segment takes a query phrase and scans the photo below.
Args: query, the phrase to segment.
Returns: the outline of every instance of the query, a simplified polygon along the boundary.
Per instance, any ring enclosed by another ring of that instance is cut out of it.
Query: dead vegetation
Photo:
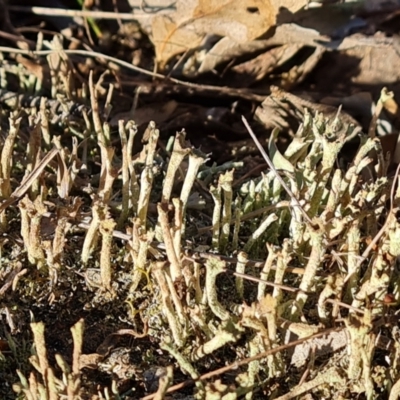
[[[35,49],[9,26],[7,40],[14,41],[15,47],[1,46],[0,89],[0,230],[0,308],[2,319],[0,334],[0,394],[3,399],[154,399],[173,398],[224,399],[399,398],[400,367],[398,314],[400,271],[397,264],[400,253],[400,194],[398,156],[395,150],[398,109],[394,93],[384,87],[370,117],[350,112],[366,96],[342,97],[345,111],[339,111],[333,95],[326,104],[285,91],[303,81],[323,56],[320,42],[297,75],[281,73],[281,87],[271,86],[268,95],[242,87],[221,87],[200,80],[223,59],[208,67],[217,46],[223,46],[225,58],[233,40],[258,52],[279,40],[284,21],[264,44],[255,39],[277,21],[279,15],[272,14],[259,31],[251,30],[254,20],[236,21],[248,26],[247,37],[226,36],[209,48],[199,66],[194,47],[203,43],[205,31],[228,15],[233,21],[243,2],[232,2],[229,12],[207,1],[186,16],[178,9],[168,26],[166,16],[152,17],[161,39],[154,41],[156,63],[163,73],[180,71],[178,78],[148,71],[144,51],[136,64],[88,48],[87,41],[60,35],[38,36]],[[287,60],[301,50],[286,43],[231,66],[223,74],[246,72],[258,57],[272,57],[285,48]],[[189,22],[196,27],[195,37],[181,61],[178,43],[187,43]],[[246,77],[259,83],[283,63],[277,63]],[[230,116],[226,105],[207,108],[201,102],[218,94],[219,103],[234,102]],[[113,43],[129,48],[128,36],[121,35]],[[129,95],[128,77],[139,86],[133,97]],[[102,32],[94,20],[89,20],[93,33]],[[267,140],[257,138],[253,131],[269,133]],[[385,138],[379,136],[390,124],[390,135]],[[193,63],[196,72],[178,66]],[[145,39],[137,28],[137,44]],[[239,141],[251,134],[253,143]],[[133,102],[132,111],[125,111],[128,101]],[[317,38],[307,36],[307,46]],[[129,70],[141,75],[127,76]]]

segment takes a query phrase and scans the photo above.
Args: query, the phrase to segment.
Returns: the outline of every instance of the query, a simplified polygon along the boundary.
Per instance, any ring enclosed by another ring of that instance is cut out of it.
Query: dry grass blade
[[[245,126],[257,147],[270,168],[275,173],[276,177],[279,181],[285,190],[289,195],[293,202],[299,209],[306,220],[312,227],[313,223],[312,221],[301,205],[298,200],[295,196],[282,178],[270,159],[248,123],[245,117],[242,116],[242,120]]]
[[[133,13],[122,13],[101,11],[79,10],[74,10],[59,8],[53,8],[34,6],[27,6],[9,5],[8,8],[11,11],[27,13],[31,13],[35,15],[50,16],[73,17],[104,19],[112,20],[133,21],[139,18],[148,18],[148,12],[140,12],[140,8]]]
[[[39,165],[27,176],[16,190],[11,194],[10,198],[4,201],[0,206],[0,212],[1,212],[24,196],[30,188],[33,183],[40,175],[53,158],[57,155],[58,151],[56,148],[51,149],[41,161]]]

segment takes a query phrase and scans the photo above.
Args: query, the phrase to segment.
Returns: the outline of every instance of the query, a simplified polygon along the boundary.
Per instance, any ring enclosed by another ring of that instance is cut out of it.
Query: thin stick
[[[149,13],[145,13],[141,11],[138,13],[137,11],[130,13],[121,13],[100,11],[80,10],[74,10],[58,8],[30,6],[17,6],[9,5],[8,7],[9,11],[27,13],[31,13],[36,15],[47,16],[69,17],[74,18],[78,17],[85,18],[103,19],[112,20],[120,20],[131,21],[136,20],[140,18],[149,18]]]
[[[293,341],[289,343],[264,352],[252,357],[246,358],[240,361],[235,362],[226,366],[213,371],[207,373],[200,376],[197,380],[203,381],[212,377],[220,375],[227,372],[231,370],[238,369],[240,366],[247,365],[251,362],[265,358],[270,355],[280,352],[299,345],[307,341],[324,336],[332,332],[338,332],[344,329],[342,327],[338,327],[340,328],[328,329],[310,336]],[[168,389],[166,393],[171,393],[183,388],[194,384],[196,380],[189,380],[173,386]],[[141,398],[141,400],[152,400],[156,394],[154,393],[147,396]]]
[[[301,289],[295,288],[285,285],[283,285],[272,282],[252,276],[245,274],[234,272],[228,270],[226,270],[230,272],[235,276],[237,276],[250,281],[267,284],[266,285],[268,286],[275,287],[282,290],[292,292],[298,293],[299,292],[303,292]]]
[[[312,226],[314,225],[311,219],[305,211],[293,193],[282,178],[270,159],[266,152],[254,133],[249,124],[244,116],[242,116],[242,120],[245,126],[256,145],[265,160],[270,168],[275,174],[282,186],[292,199],[299,208],[308,223]]]
[[[394,193],[396,186],[396,181],[399,175],[400,169],[400,164],[399,164],[396,170],[396,171],[391,189],[390,196],[390,207],[388,215],[384,224],[380,230],[376,235],[369,245],[367,247],[361,256],[361,257],[358,263],[357,270],[364,261],[368,256],[370,252],[377,243],[386,230],[389,224],[391,215],[393,214],[394,203]]]
[[[217,86],[197,84],[180,80],[172,77],[168,77],[162,74],[153,72],[136,66],[132,64],[111,56],[101,53],[93,51],[83,50],[75,49],[77,50],[66,49],[60,51],[64,54],[73,55],[80,55],[86,57],[101,58],[115,64],[130,70],[149,76],[160,79],[180,85],[196,89],[206,90],[238,96],[248,99],[262,102],[265,98],[265,96],[256,94],[246,89],[234,89],[224,86]],[[29,50],[0,46],[0,52],[18,54],[22,54],[30,56],[34,55],[39,56],[46,56],[50,54],[56,54],[58,50]],[[147,84],[146,82],[142,82],[141,85]]]

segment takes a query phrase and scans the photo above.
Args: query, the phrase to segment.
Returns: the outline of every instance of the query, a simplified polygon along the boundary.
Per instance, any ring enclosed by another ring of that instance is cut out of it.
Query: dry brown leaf
[[[294,23],[288,23],[277,26],[273,37],[269,39],[270,45],[287,44],[301,44],[309,46],[317,46],[321,45],[325,42],[329,41],[329,38],[322,35],[319,30],[304,27]]]
[[[304,46],[297,44],[285,45],[274,48],[250,60],[238,65],[233,68],[234,71],[242,76],[241,82],[244,87],[249,86],[263,79],[275,69],[282,65],[293,57]]]
[[[79,363],[79,368],[81,369],[86,368],[93,369],[97,369],[98,365],[104,358],[104,356],[96,353],[91,353],[93,354],[83,354],[80,356]]]
[[[174,56],[196,47],[201,43],[204,36],[190,30],[184,26],[180,27],[167,16],[160,15],[155,17],[152,22],[152,38],[155,48],[157,61],[161,67],[165,66],[168,60]]]
[[[282,76],[281,86],[286,90],[290,90],[291,88],[296,86],[304,80],[314,69],[318,63],[321,59],[325,51],[322,47],[315,47],[313,54],[308,57],[302,64],[293,66],[284,77]]]
[[[201,29],[204,34],[211,32],[221,36],[227,36],[239,42],[245,42],[255,39],[267,31],[271,26],[275,24],[275,12],[269,1],[257,0],[233,0],[221,2],[220,0],[200,0],[193,15],[195,26]]]
[[[271,46],[270,40],[257,40],[244,43],[239,43],[228,37],[224,37],[215,44],[205,56],[196,72],[198,74],[206,73],[214,70],[220,64],[245,55],[258,52]]]
[[[327,4],[321,7],[314,7],[303,9],[297,8],[295,7],[290,10],[285,12],[285,8],[282,4],[282,7],[277,15],[277,20],[279,24],[286,23],[295,23],[303,27],[318,31],[322,35],[332,35],[343,27],[344,24],[348,23],[354,13],[354,8],[347,6],[337,6]],[[285,3],[285,0],[271,0],[271,2],[281,3]]]
[[[269,0],[227,0],[223,1],[217,0],[181,0],[176,3],[177,10],[176,14],[155,16],[152,22],[152,40],[155,46],[157,60],[161,67],[165,65],[170,58],[185,51],[195,48],[200,44],[206,35],[211,34],[229,37],[238,42],[245,42],[253,40],[265,33],[269,28],[275,24],[275,8],[271,5]]]
[[[289,11],[292,13],[294,13],[304,8],[311,1],[307,0],[271,0],[271,4],[272,4],[278,13],[280,9],[284,9]]]
[[[253,53],[257,53],[272,46],[283,45],[298,46],[299,49],[302,46],[321,46],[321,43],[330,39],[321,35],[318,31],[302,27],[293,23],[290,23],[277,26],[272,37],[265,40],[256,40],[244,43],[239,43],[228,37],[226,37],[217,42],[208,52],[204,58],[197,72],[202,73],[212,71],[217,65],[239,57]],[[269,70],[270,61],[267,66],[262,66],[262,70]],[[265,57],[270,58],[267,54]],[[253,62],[250,59],[249,63]],[[263,60],[260,60],[262,65]],[[271,50],[269,52],[275,52]],[[271,57],[275,57],[273,54]]]
[[[271,86],[271,93],[256,110],[255,115],[256,119],[267,129],[272,129],[276,127],[285,130],[289,129],[293,134],[296,130],[299,122],[301,122],[304,116],[304,110],[306,109],[313,114],[317,112],[323,114],[325,118],[332,120],[337,116],[338,108],[323,104],[317,103],[295,95],[273,86]],[[359,123],[349,114],[342,110],[340,114],[342,119],[343,123],[355,126],[360,127]]]
[[[345,50],[344,53],[347,57],[359,60],[359,62],[354,68],[355,72],[352,79],[353,83],[370,85],[377,84],[379,85],[392,84],[400,80],[400,71],[398,67],[400,60],[400,55],[394,44],[395,38],[387,38],[378,33],[372,37],[366,37],[360,34],[356,34],[344,39],[338,49]]]

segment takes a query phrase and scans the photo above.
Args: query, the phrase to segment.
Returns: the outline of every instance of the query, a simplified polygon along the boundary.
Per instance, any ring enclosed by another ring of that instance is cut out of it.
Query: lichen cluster
[[[399,299],[397,258],[400,254],[398,212],[400,193],[395,179],[388,174],[389,163],[377,138],[368,137],[341,123],[340,115],[332,121],[306,110],[301,126],[283,154],[274,143],[279,131],[272,132],[267,151],[274,167],[260,176],[235,185],[243,164],[209,165],[208,156],[191,146],[182,130],[163,147],[156,124],[150,122],[145,133],[139,133],[134,121],[120,121],[115,130],[106,122],[112,109],[112,84],[105,90],[91,72],[86,86],[74,87],[70,62],[55,40],[56,51],[48,58],[52,99],[63,105],[61,114],[42,98],[39,108],[18,104],[1,108],[0,218],[1,230],[1,312],[7,316],[2,333],[9,348],[1,354],[0,372],[22,399],[138,398],[136,393],[161,400],[167,391],[187,390],[199,399],[269,398],[289,399],[311,391],[321,397],[349,398],[363,392],[369,400],[383,393],[395,396],[400,372],[395,309]],[[133,338],[130,347],[136,355],[134,368],[129,368],[130,385],[123,394],[117,384],[121,379],[121,366],[105,366],[123,335]],[[52,309],[56,309],[58,321],[69,321],[74,345],[61,355],[54,345],[50,352],[44,333],[57,327],[49,327]],[[26,71],[4,63],[1,73],[3,90],[11,85],[10,78],[18,73],[20,85],[35,94],[42,84]],[[99,369],[101,364],[115,382],[108,387],[93,387],[87,369]],[[359,134],[360,145],[351,162],[343,161],[343,145]],[[145,384],[145,371],[160,367],[159,384],[149,389]],[[96,313],[104,317],[104,326],[93,337],[84,333],[91,329]],[[133,144],[139,134],[143,134],[143,147],[138,152]],[[25,340],[33,342],[28,365]],[[78,114],[66,106],[72,102],[78,103]],[[342,341],[335,347],[334,338],[342,333]],[[20,382],[10,381],[13,369]],[[33,335],[26,332],[30,321]]]

